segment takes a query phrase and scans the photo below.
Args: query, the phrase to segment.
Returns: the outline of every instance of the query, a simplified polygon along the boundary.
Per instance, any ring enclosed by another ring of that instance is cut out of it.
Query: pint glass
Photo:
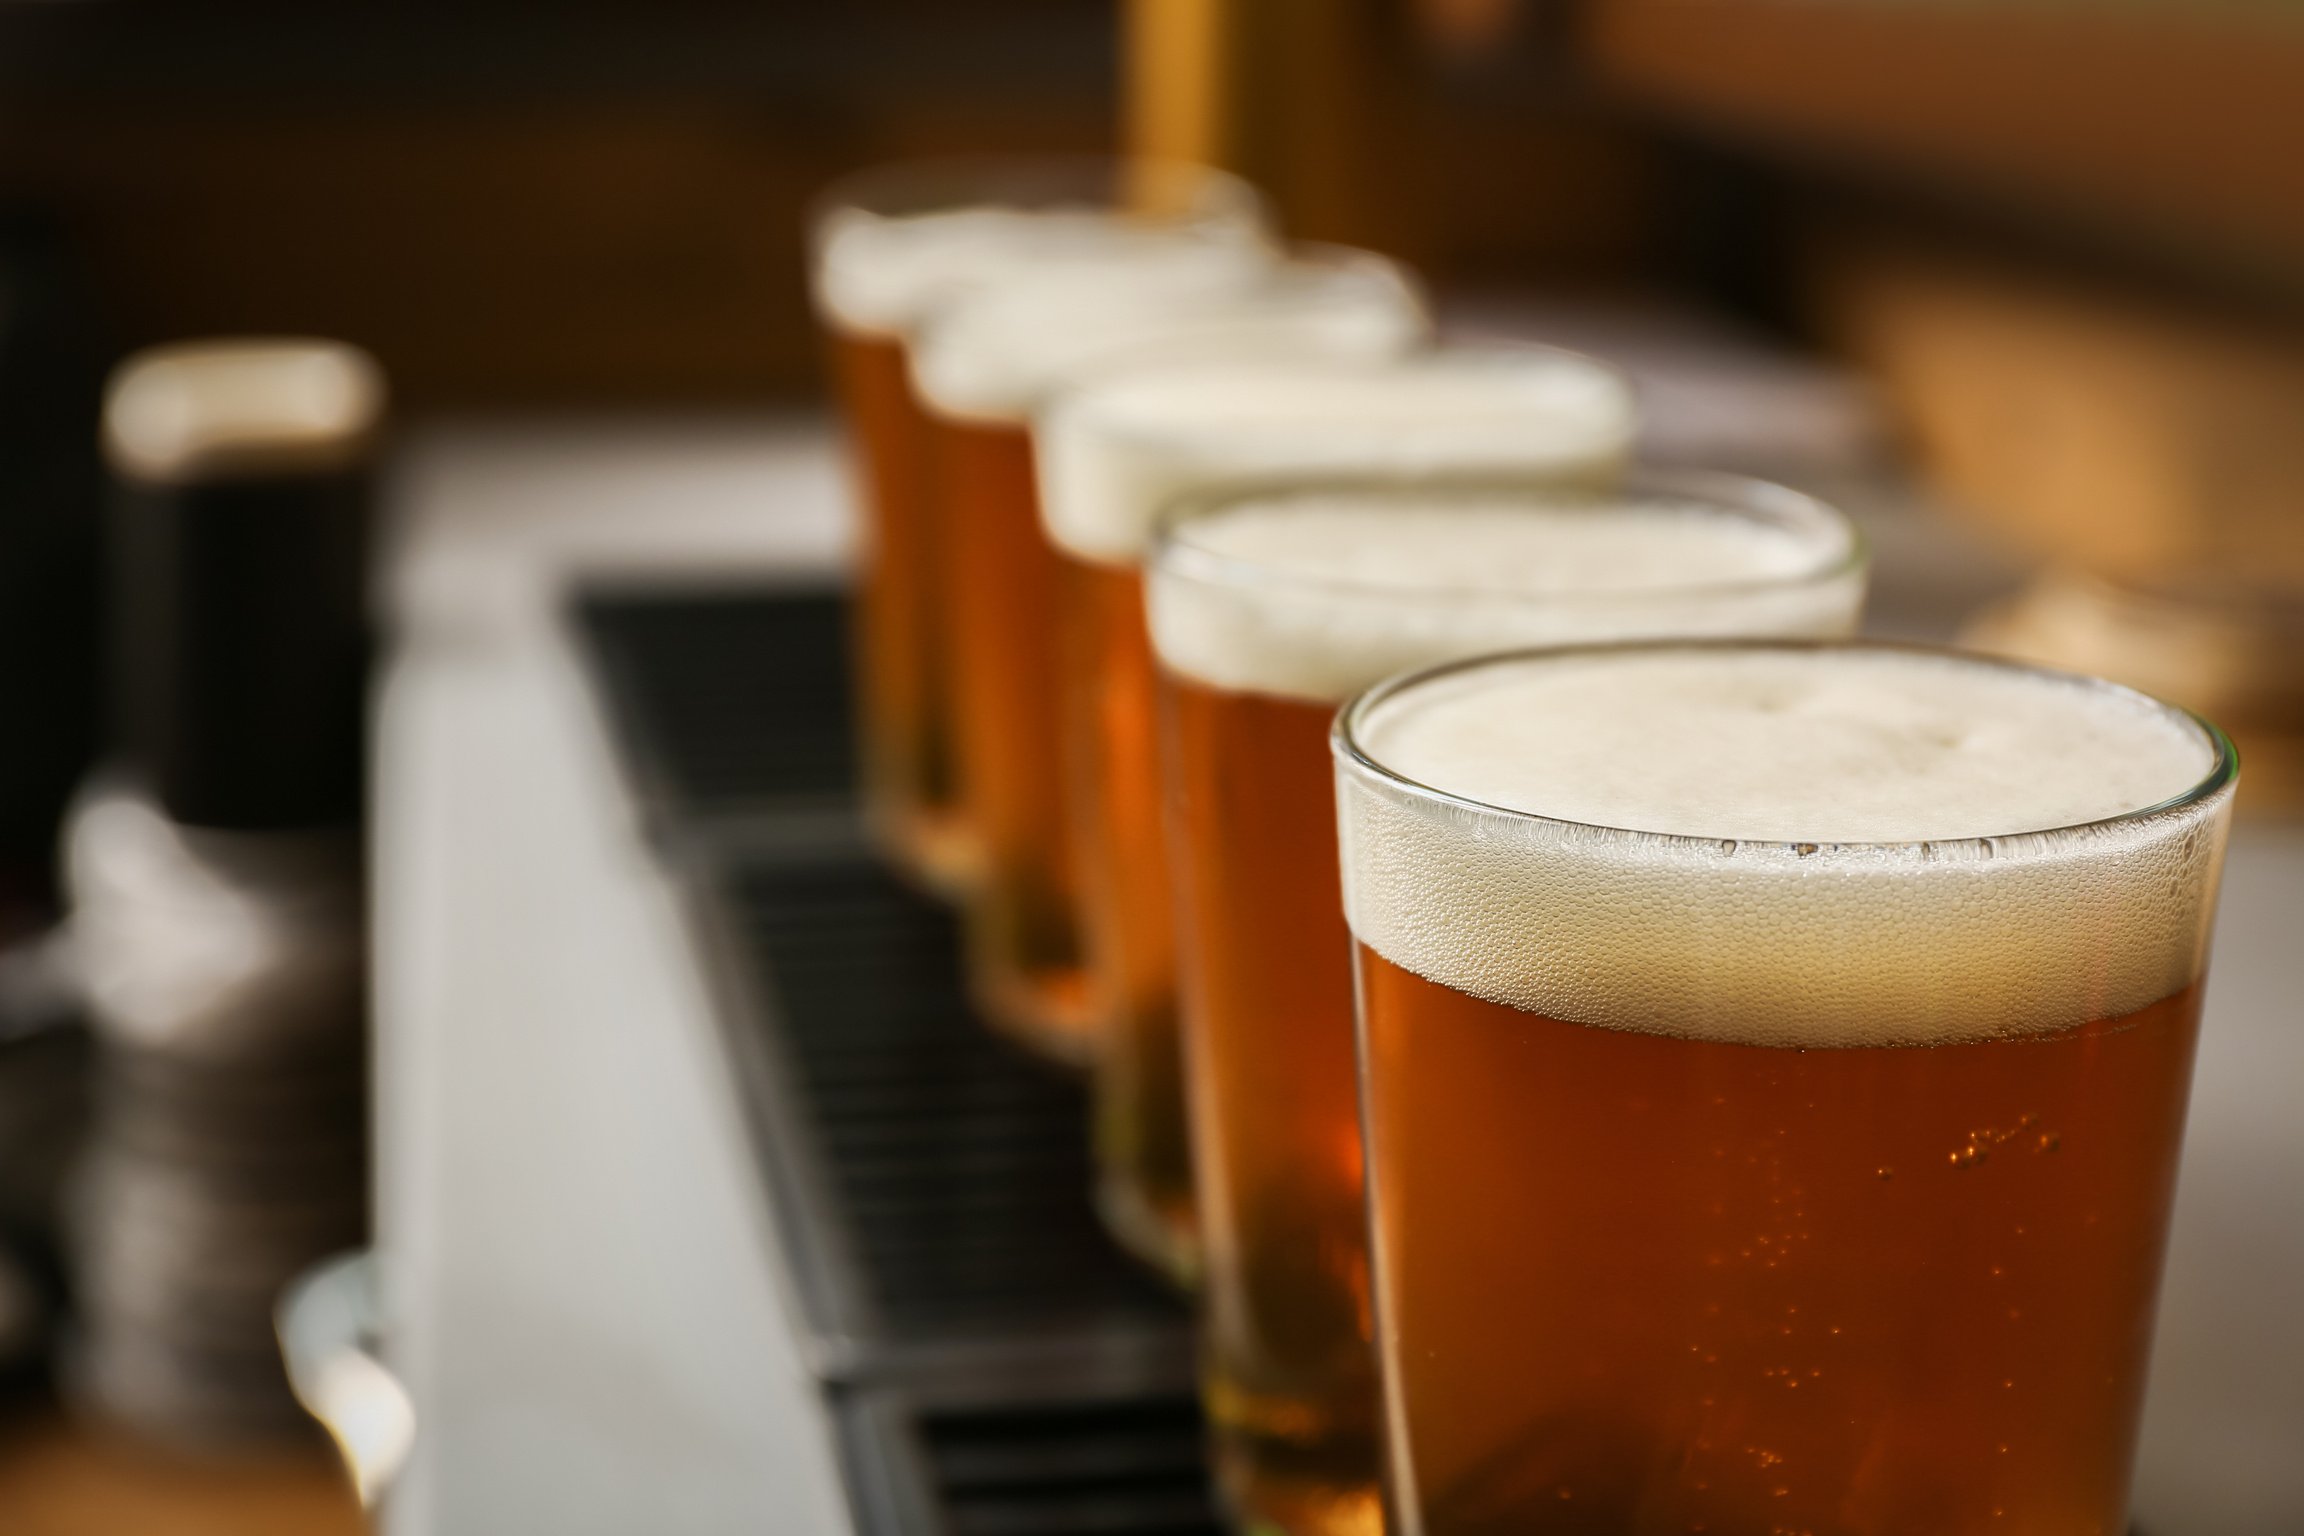
[[[1252,246],[1265,238],[1262,203],[1246,185],[1209,170],[1097,160],[954,160],[889,165],[842,180],[818,201],[811,219],[814,301],[829,340],[833,372],[855,455],[864,532],[854,615],[858,723],[868,815],[883,845],[914,874],[946,888],[963,883],[971,853],[958,805],[945,684],[944,546],[932,444],[908,375],[908,339],[936,309],[991,279],[1035,271],[1062,273],[1132,247],[1143,228],[1193,227]]]
[[[1335,734],[1344,880],[1357,951],[1378,1318],[1397,1527],[1405,1534],[1827,1531],[1842,1536],[2121,1533],[2235,761],[2213,727],[2113,685],[1953,653],[1884,646],[1730,644],[1557,651],[1478,661],[1383,685],[1349,708]]]
[[[1101,1012],[1089,983],[1078,924],[1077,807],[1062,741],[1061,564],[1041,525],[1033,418],[1060,391],[1088,378],[1197,358],[1239,355],[1323,357],[1339,365],[1393,355],[1422,337],[1426,320],[1413,289],[1396,266],[1368,253],[1327,249],[1291,256],[1185,231],[1155,242],[1149,235],[1092,269],[989,285],[927,325],[914,348],[913,372],[945,483],[953,738],[965,811],[982,859],[966,898],[970,982],[993,1019],[1055,1055],[1086,1061],[1097,1050]]]
[[[1141,568],[1159,512],[1180,495],[1272,474],[1441,469],[1454,473],[1490,472],[1599,488],[1619,478],[1636,429],[1631,389],[1618,372],[1582,355],[1540,346],[1501,344],[1429,348],[1374,362],[1243,352],[1222,360],[1123,370],[1061,394],[1036,422],[1043,519],[1062,566],[1064,746],[1075,755],[1081,925],[1101,1040],[1095,1076],[1100,1210],[1126,1245],[1175,1275],[1197,1270],[1197,1227],[1183,1104],[1163,786]],[[1329,306],[1398,307],[1409,301],[1404,283],[1332,283]]]
[[[1726,478],[1640,475],[1615,492],[1570,491],[1548,483],[1360,479],[1234,494],[1178,509],[1147,570],[1148,614],[1163,678],[1174,812],[1185,1057],[1204,1239],[1204,1383],[1222,1489],[1243,1521],[1299,1532],[1376,1529],[1377,1417],[1352,1020],[1351,946],[1335,869],[1337,836],[1327,733],[1340,700],[1401,669],[1517,644],[1652,634],[1839,634],[1852,627],[1864,587],[1861,545],[1838,513],[1786,489]]]

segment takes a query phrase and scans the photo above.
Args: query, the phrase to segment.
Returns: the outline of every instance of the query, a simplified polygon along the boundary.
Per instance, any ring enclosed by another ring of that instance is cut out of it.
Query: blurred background
[[[0,1528],[16,1533],[360,1530],[354,1494],[319,1454],[206,1455],[67,1409],[74,1320],[86,1306],[65,1211],[102,1084],[75,1001],[53,979],[60,825],[117,733],[99,412],[106,373],[133,350],[199,336],[317,335],[365,348],[390,384],[394,431],[373,457],[391,678],[375,740],[379,908],[421,932],[431,901],[502,926],[508,958],[530,913],[515,869],[457,908],[397,840],[456,841],[424,797],[498,752],[528,693],[566,682],[473,659],[572,569],[836,567],[847,544],[800,235],[809,200],[850,169],[948,152],[1123,151],[1214,162],[1267,188],[1289,235],[1374,246],[1426,271],[1448,328],[1558,340],[1624,363],[1645,391],[1651,454],[1749,467],[1829,492],[1864,521],[1878,548],[1876,628],[1974,641],[2122,678],[2210,713],[2242,741],[2253,835],[2278,848],[2304,765],[2304,26],[2278,4],[1773,0],[752,0],[244,3],[48,0],[0,4],[0,932]],[[532,1010],[498,1037],[434,1023],[378,1045],[378,1225],[414,1253],[410,1327],[448,1352],[429,1295],[474,1338],[549,1290],[570,1259],[626,1278],[600,1307],[640,1306],[631,1346],[676,1310],[615,1215],[659,1203],[641,1168],[683,1179],[698,1085],[576,1031],[566,1049],[630,1092],[608,1109],[546,1084],[540,1129],[502,1106],[557,1045]],[[498,1474],[549,1476],[585,1442],[511,1426],[522,1405],[600,1390],[597,1363],[507,1390],[457,1384]],[[2232,1262],[2292,1264],[2304,1216],[2255,1128],[2231,1142],[2232,1202],[2279,1218]],[[545,1529],[470,1466],[434,1470],[410,1530]],[[2260,926],[2293,922],[2304,857],[2244,882]],[[2245,1426],[2294,1409],[2304,1381],[2284,1366],[2231,1412]],[[698,1227],[750,1209],[732,1164],[701,1179]],[[543,1234],[529,1269],[489,1258],[508,1211]],[[568,1353],[565,1333],[469,1369],[515,1375]],[[2294,967],[2226,975],[2218,989],[2293,999]],[[673,1376],[716,1350],[692,1337],[630,1371]],[[386,939],[377,985],[426,1018]],[[691,1483],[679,1529],[711,1529],[723,1505]],[[2201,1345],[2202,1373],[2265,1345],[2244,1335]],[[2202,1069],[2295,1084],[2293,1050],[2277,1072],[2258,1060]],[[743,1437],[723,1422],[668,1430],[705,1446]],[[710,1478],[676,1454],[650,1464],[670,1478]],[[442,1213],[459,1183],[496,1203]],[[655,1164],[623,1160],[624,1145],[674,1148]]]

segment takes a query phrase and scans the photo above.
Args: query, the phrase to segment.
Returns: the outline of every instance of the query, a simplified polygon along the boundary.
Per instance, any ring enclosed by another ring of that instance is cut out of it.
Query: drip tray
[[[1209,1487],[1199,1406],[1189,1393],[1089,1393],[990,1400],[867,1391],[848,1395],[838,1413],[844,1468],[861,1528],[897,1536],[1218,1536],[1224,1529]]]
[[[1168,1371],[1189,1358],[1185,1313],[1167,1289],[1114,1247],[1091,1209],[1086,1098],[1078,1078],[993,1034],[970,1011],[961,993],[956,926],[942,906],[909,890],[855,848],[775,845],[763,853],[733,842],[701,871],[695,914],[769,1178],[815,1369],[834,1380],[914,1380],[1072,1367],[1085,1375],[1126,1368]]]
[[[964,998],[953,915],[882,868],[864,844],[855,812],[843,601],[832,591],[661,588],[583,593],[571,613],[645,828],[680,885],[776,1221],[804,1355],[828,1395],[859,1528],[874,1535],[1020,1536],[1213,1530],[1184,1305],[1109,1241],[1091,1207],[1088,1110],[1082,1081],[989,1030]]]
[[[637,589],[589,593],[577,599],[572,620],[583,652],[590,660],[624,771],[652,836],[703,837],[757,823],[772,827],[792,819],[852,818],[856,770],[849,702],[845,599],[820,586],[789,588]]]

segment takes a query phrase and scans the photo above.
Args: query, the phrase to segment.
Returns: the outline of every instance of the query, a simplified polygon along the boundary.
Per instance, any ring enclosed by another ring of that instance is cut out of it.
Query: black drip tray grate
[[[787,1228],[789,1240],[817,1262],[804,1290],[830,1372],[860,1375],[1011,1355],[1100,1357],[1156,1339],[1173,1346],[1185,1321],[1170,1293],[1113,1246],[1092,1211],[1085,1094],[1076,1078],[997,1037],[972,1016],[961,993],[956,927],[948,913],[858,856],[737,858],[721,877],[722,924],[747,1012],[764,1020],[763,1098],[784,1104],[784,1132],[768,1144],[803,1230]]]
[[[919,1403],[909,1397],[860,1394],[843,1411],[843,1437],[855,1487],[872,1490],[859,1512],[874,1530],[905,1536],[1212,1536],[1224,1529],[1209,1488],[1202,1423],[1195,1401],[1186,1393],[1044,1399],[1020,1403]]]
[[[863,849],[854,814],[842,603],[826,592],[653,590],[583,596],[573,614],[646,824],[683,889],[772,1201],[806,1352],[832,1403],[859,1531],[872,1536],[1193,1536],[1213,1531],[1184,1307],[1110,1242],[1091,1209],[1087,1107],[1082,1083],[987,1030],[964,1000],[953,916],[879,867]]]
[[[577,626],[598,666],[618,740],[646,814],[658,825],[692,833],[709,824],[847,807],[853,799],[855,761],[849,710],[845,602],[838,593],[820,589],[738,590],[701,593],[597,592],[577,601]]]

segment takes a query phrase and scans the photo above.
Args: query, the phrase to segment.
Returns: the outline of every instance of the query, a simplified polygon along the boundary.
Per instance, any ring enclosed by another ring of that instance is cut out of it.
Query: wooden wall
[[[102,7],[18,7],[0,13],[0,210],[58,221],[79,252],[116,345],[216,331],[312,331],[361,341],[382,356],[404,398],[425,402],[549,403],[742,398],[806,388],[816,376],[816,343],[805,307],[799,223],[807,200],[843,171],[887,159],[967,150],[1087,150],[1109,146],[1113,28],[1104,8],[1061,0],[979,0],[964,8],[906,0],[746,6],[679,0],[653,5],[275,5],[120,2]]]

